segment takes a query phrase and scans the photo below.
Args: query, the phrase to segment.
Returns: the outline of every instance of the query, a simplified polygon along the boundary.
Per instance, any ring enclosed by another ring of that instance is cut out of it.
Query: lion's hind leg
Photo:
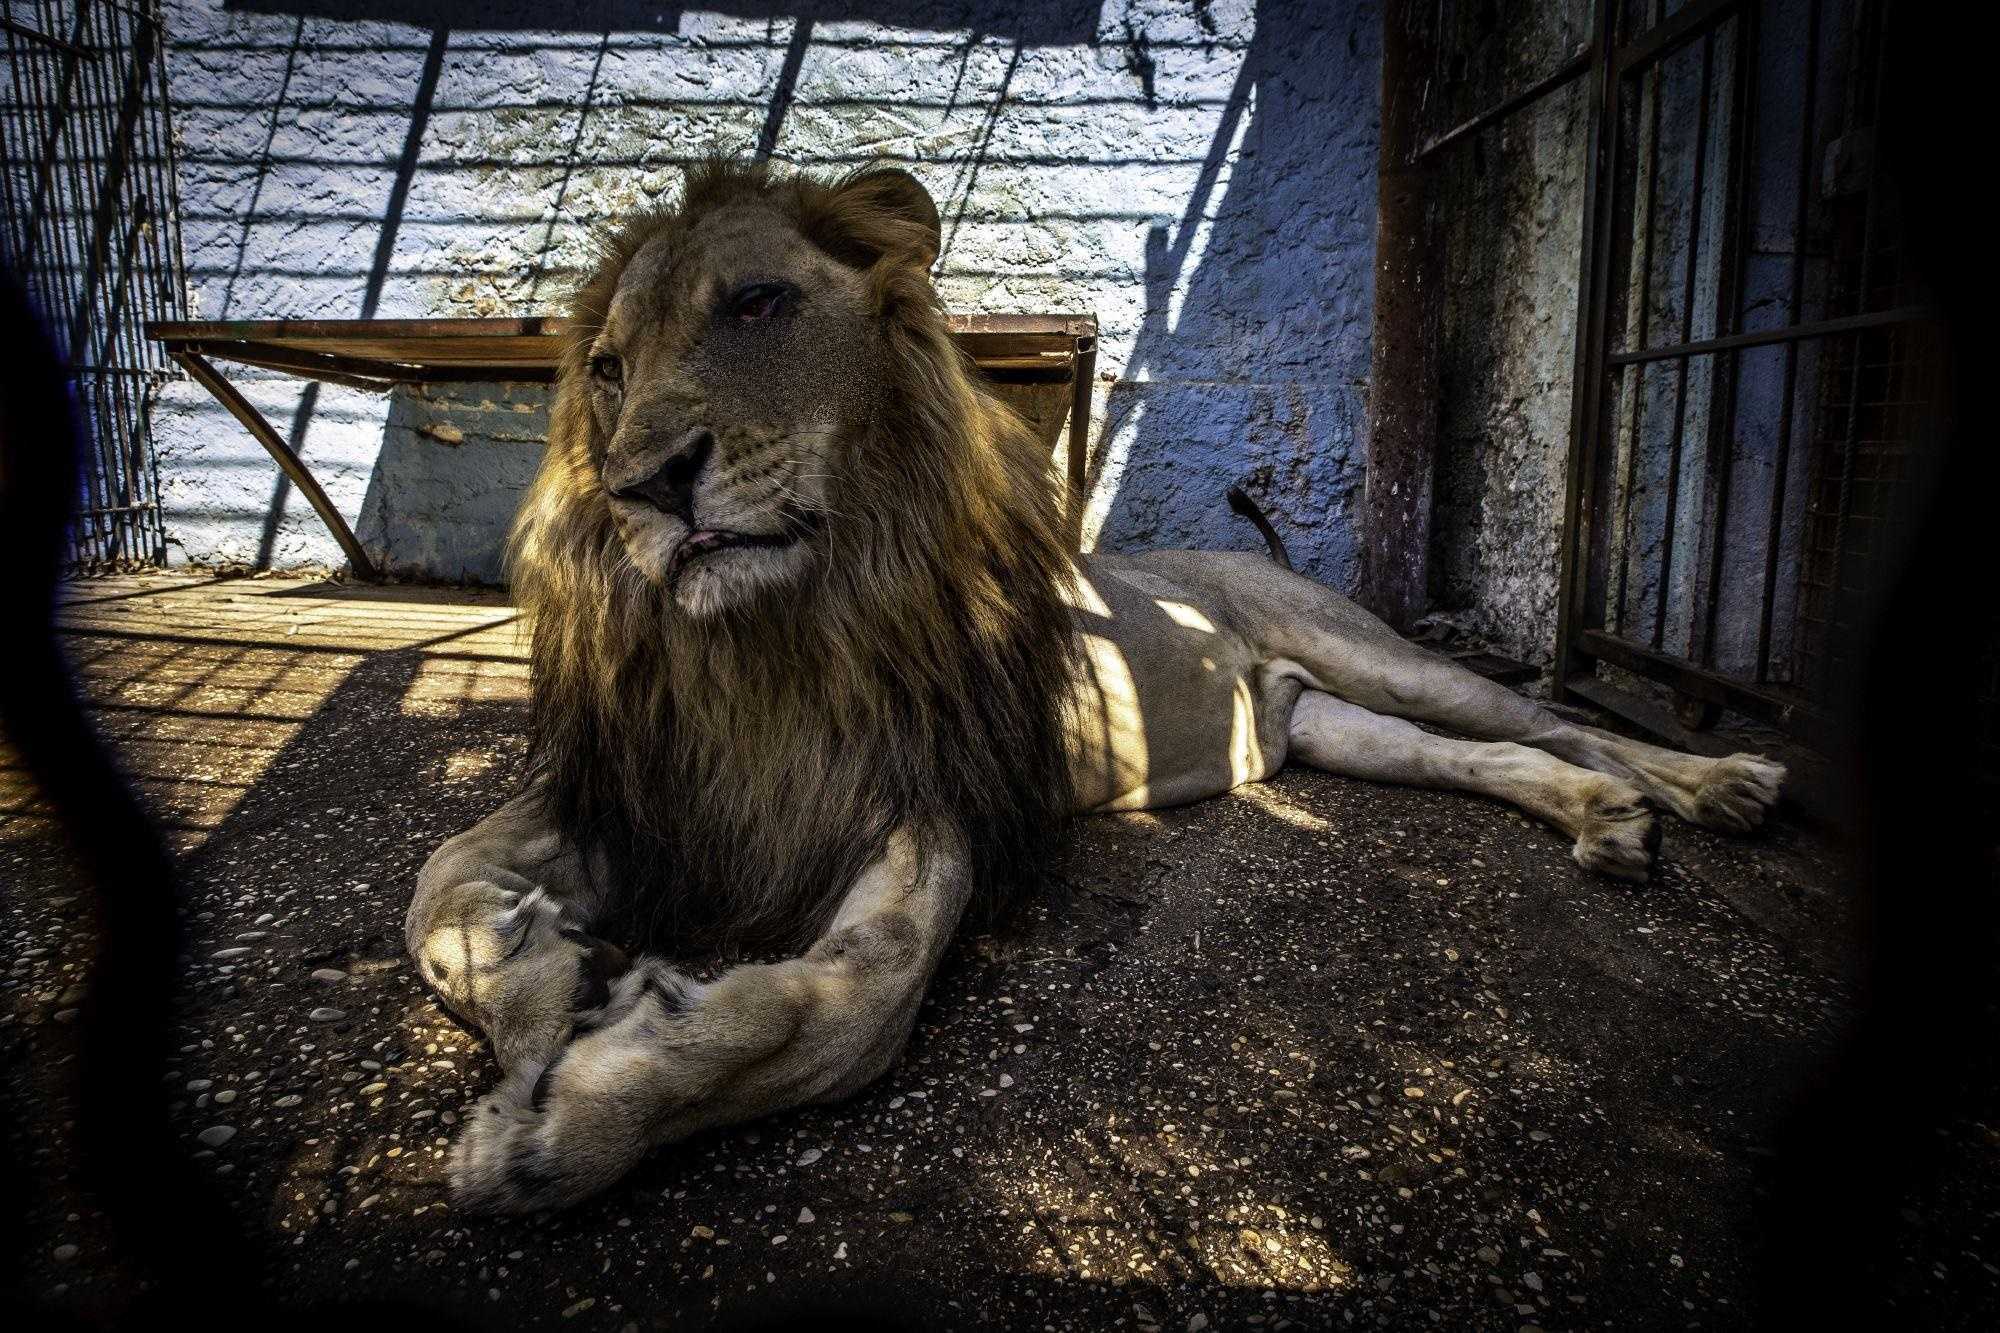
[[[1294,708],[1289,732],[1290,756],[1328,772],[1375,781],[1475,792],[1511,803],[1576,839],[1572,857],[1587,869],[1631,880],[1646,880],[1659,842],[1658,828],[1640,790],[1619,778],[1573,765],[1540,750],[1507,741],[1467,741],[1431,734],[1404,720],[1377,713],[1317,690],[1304,691]]]
[[[1233,553],[1158,552],[1136,562],[1206,594],[1231,610],[1233,623],[1271,658],[1299,663],[1317,688],[1374,712],[1409,719],[1482,740],[1510,742],[1542,750],[1567,763],[1619,778],[1661,807],[1704,827],[1742,833],[1758,826],[1779,798],[1786,774],[1783,766],[1747,752],[1718,758],[1680,752],[1567,721],[1536,702],[1405,639],[1346,597],[1256,556]]]
[[[1693,824],[1729,832],[1746,833],[1758,828],[1781,795],[1787,772],[1783,765],[1749,752],[1713,757],[1684,753],[1551,717],[1552,727],[1526,740],[1577,764],[1627,778],[1659,803]]]

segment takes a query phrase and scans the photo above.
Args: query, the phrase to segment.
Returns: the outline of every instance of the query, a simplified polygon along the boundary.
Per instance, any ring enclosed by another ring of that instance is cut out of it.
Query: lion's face
[[[674,208],[637,214],[602,240],[600,262],[571,300],[546,456],[518,515],[508,556],[515,597],[532,623],[535,770],[544,808],[610,884],[631,886],[620,906],[635,930],[654,924],[722,940],[804,932],[893,827],[962,829],[980,855],[981,895],[998,895],[1044,860],[1074,801],[1062,698],[1077,669],[1072,618],[1061,597],[1071,578],[1044,441],[979,384],[929,279],[942,242],[936,204],[909,172],[873,165],[831,182],[751,164],[696,163]]]
[[[589,360],[591,407],[603,446],[600,477],[620,536],[633,564],[691,615],[708,617],[811,579],[822,552],[836,545],[842,456],[866,430],[881,343],[862,274],[809,241],[778,201],[751,196],[703,213],[684,226],[664,229],[633,254],[620,276]]]

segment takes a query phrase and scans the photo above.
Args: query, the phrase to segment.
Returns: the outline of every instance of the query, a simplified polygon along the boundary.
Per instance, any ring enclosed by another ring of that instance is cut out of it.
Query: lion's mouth
[[[780,548],[794,544],[798,536],[789,532],[767,533],[751,533],[722,530],[699,530],[691,533],[678,544],[669,560],[666,576],[670,582],[676,579],[693,563],[721,551],[744,548]]]

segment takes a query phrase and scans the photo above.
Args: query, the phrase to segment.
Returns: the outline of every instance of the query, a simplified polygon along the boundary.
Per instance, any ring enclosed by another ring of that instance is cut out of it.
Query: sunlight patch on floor
[[[197,847],[284,765],[284,752],[374,653],[416,653],[419,658],[401,704],[405,715],[448,716],[472,704],[521,705],[527,698],[526,646],[517,614],[490,591],[343,585],[305,579],[192,577],[184,573],[81,579],[66,586],[58,617],[58,633],[99,732],[178,850]],[[47,833],[49,813],[12,752],[0,745],[0,846]],[[469,757],[455,758],[448,778],[485,772]]]
[[[1325,819],[1291,800],[1284,792],[1262,783],[1249,783],[1235,789],[1234,796],[1257,807],[1261,812],[1292,826],[1308,832],[1323,833],[1331,831],[1332,825]]]
[[[406,716],[448,717],[473,703],[526,703],[529,696],[529,673],[527,663],[507,660],[451,658],[437,656],[425,658],[404,695],[399,710]]]

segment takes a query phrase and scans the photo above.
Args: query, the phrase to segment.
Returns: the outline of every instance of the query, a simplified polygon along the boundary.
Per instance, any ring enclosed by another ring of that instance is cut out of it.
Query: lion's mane
[[[532,782],[567,838],[588,851],[615,890],[615,907],[642,938],[696,948],[798,941],[820,925],[896,826],[954,833],[973,854],[976,906],[996,907],[1039,878],[1074,808],[1061,712],[1076,653],[1064,593],[1071,576],[1044,449],[1022,421],[987,392],[952,339],[927,274],[928,242],[915,222],[869,204],[867,192],[715,162],[692,173],[681,206],[638,217],[604,241],[600,264],[575,297],[559,371],[547,454],[517,521],[509,553],[513,588],[532,621]],[[828,253],[865,264],[888,343],[872,431],[839,457],[830,522],[814,535],[821,565],[805,585],[703,621],[690,617],[627,560],[599,479],[604,447],[587,401],[587,358],[624,266],[645,243],[749,192],[779,205]]]

